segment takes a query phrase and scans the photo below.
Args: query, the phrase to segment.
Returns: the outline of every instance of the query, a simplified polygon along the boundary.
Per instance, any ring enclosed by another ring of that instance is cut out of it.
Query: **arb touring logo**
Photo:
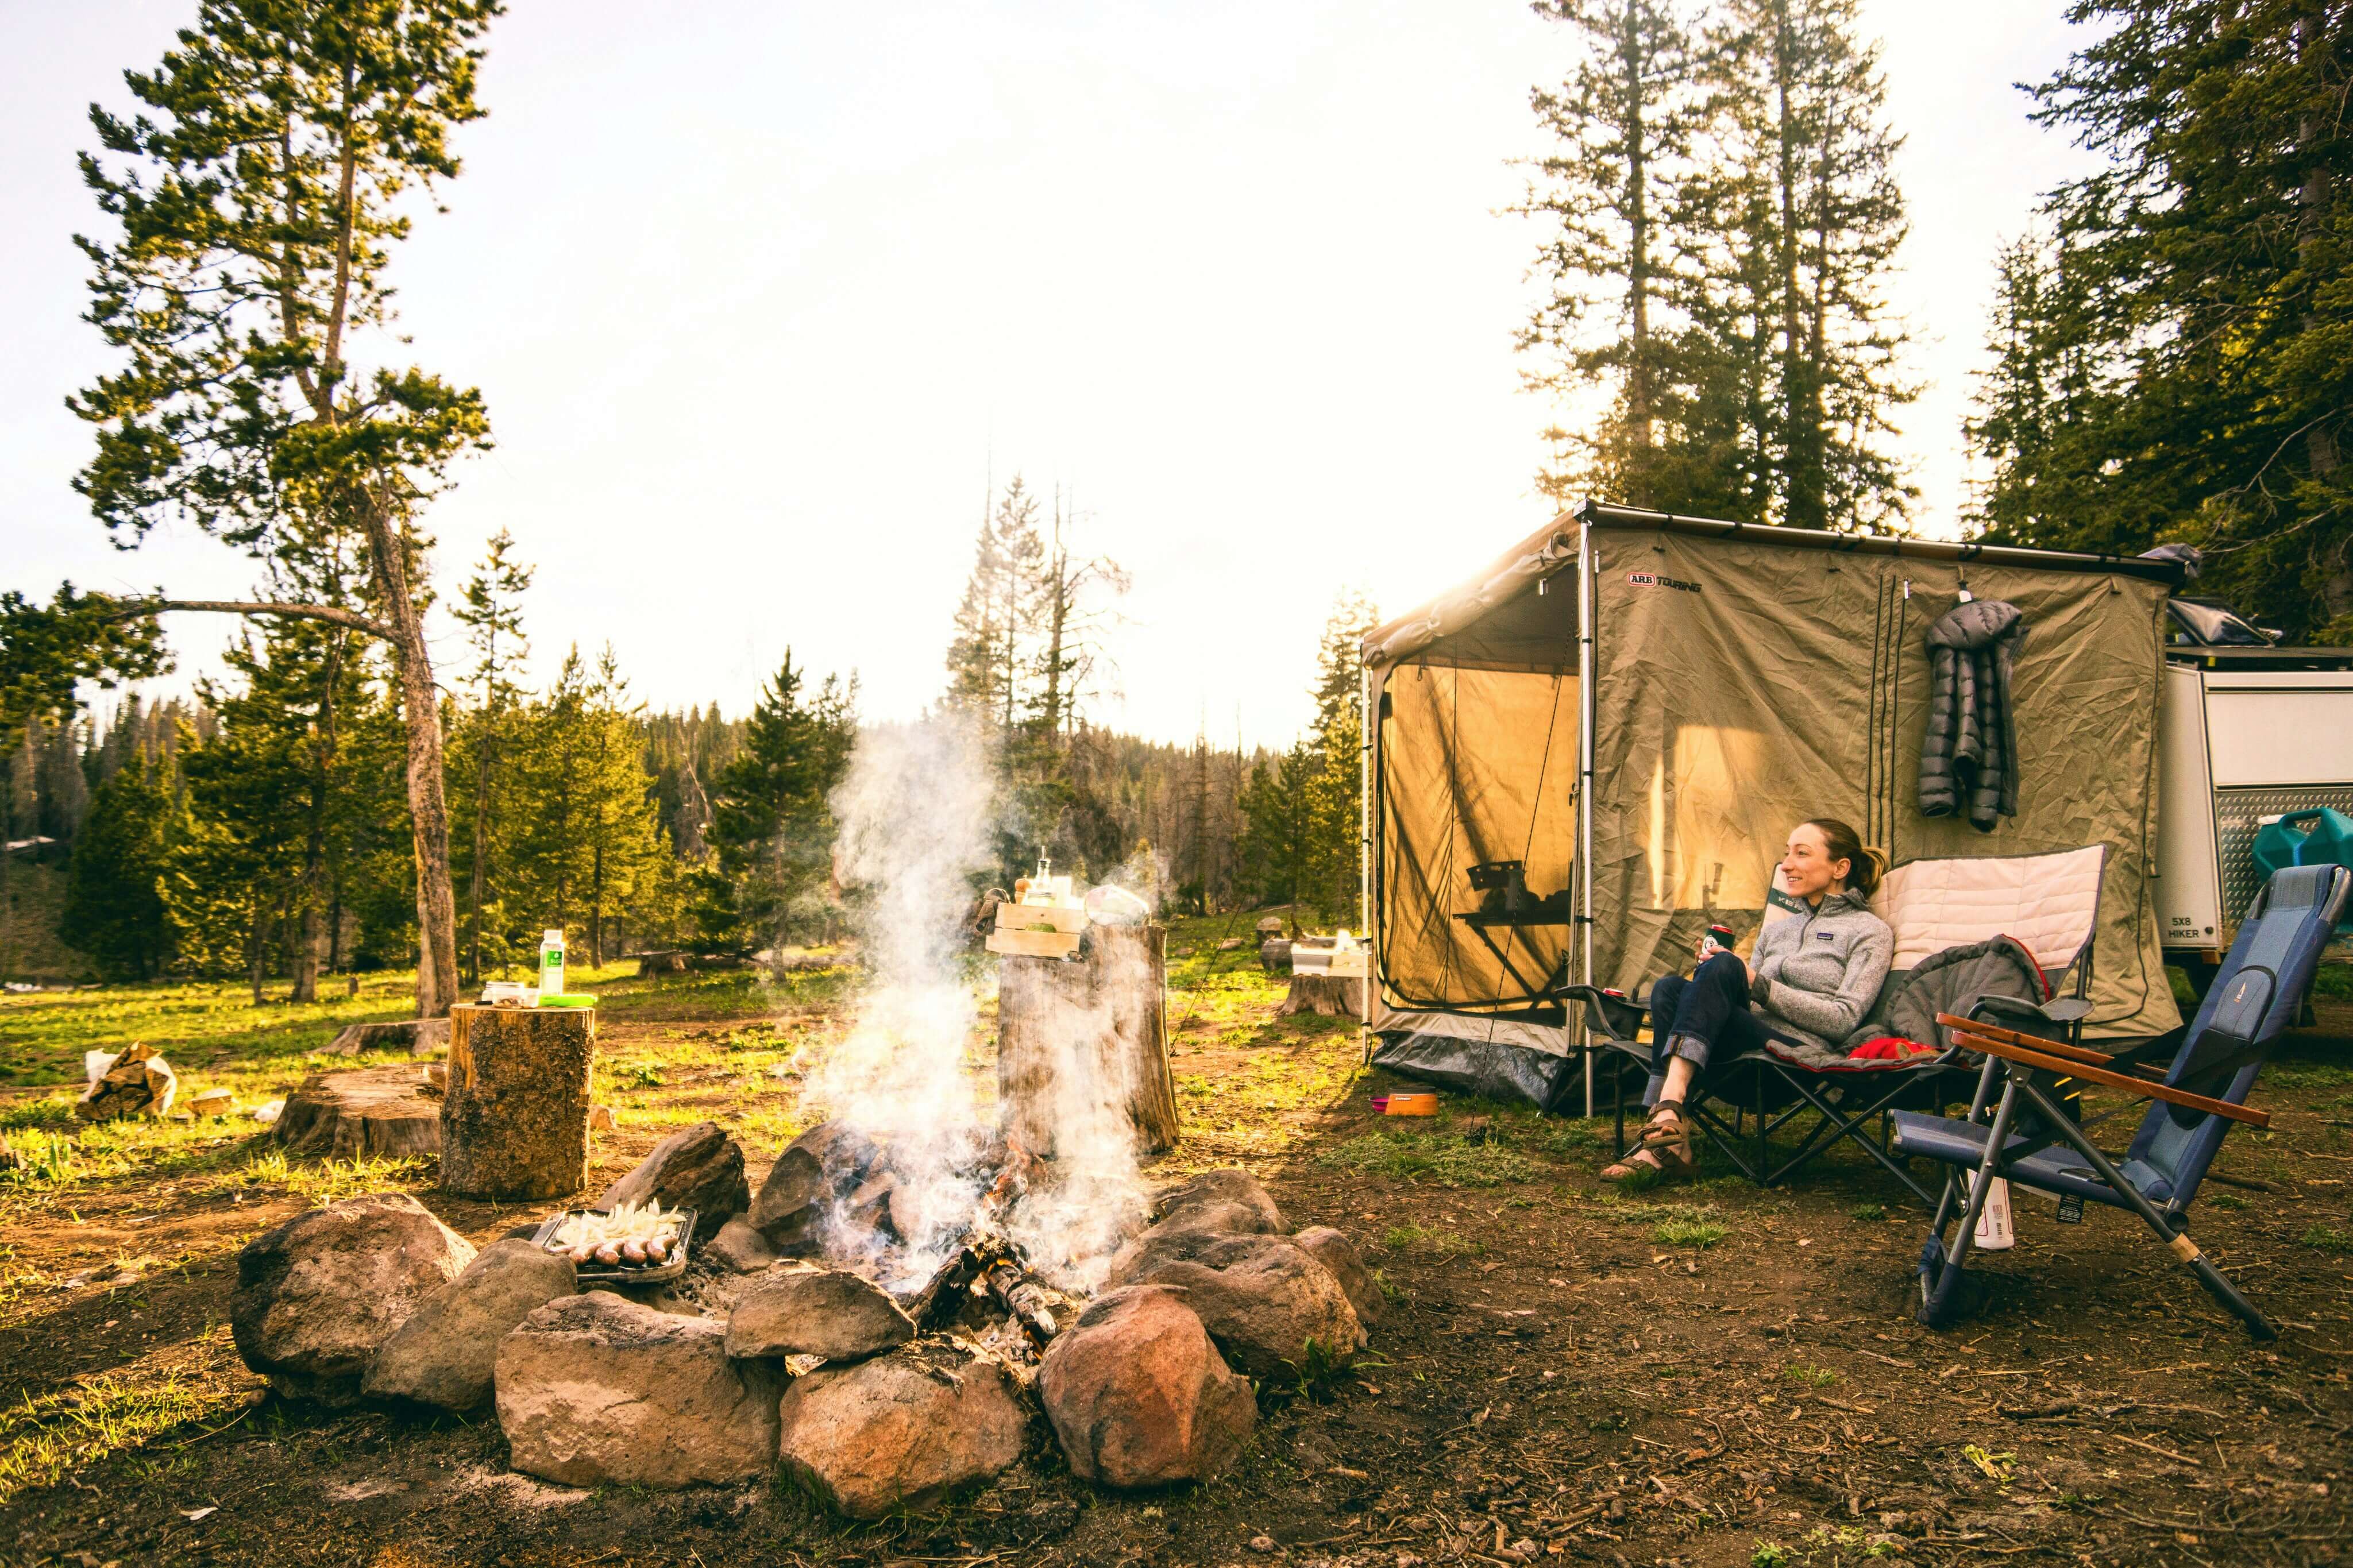
[[[1696,594],[1702,591],[1701,584],[1656,574],[1641,572],[1632,572],[1628,574],[1629,584],[1643,586],[1660,586]]]

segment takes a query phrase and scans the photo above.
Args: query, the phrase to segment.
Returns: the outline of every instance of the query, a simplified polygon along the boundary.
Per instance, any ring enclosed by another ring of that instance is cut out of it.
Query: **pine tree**
[[[1577,58],[1558,90],[1535,89],[1531,105],[1556,148],[1534,163],[1540,175],[1517,210],[1546,222],[1536,264],[1548,291],[1520,336],[1519,347],[1539,361],[1526,375],[1530,384],[1566,398],[1600,382],[1609,401],[1609,414],[1587,434],[1547,433],[1577,452],[1574,464],[1542,478],[1546,491],[1561,500],[1591,489],[1672,509],[1683,503],[1674,475],[1681,464],[1675,331],[1662,317],[1674,255],[1666,226],[1702,117],[1703,102],[1688,27],[1670,0],[1536,0],[1534,11],[1571,29]]]
[[[746,724],[742,749],[713,781],[712,866],[703,874],[696,917],[707,941],[739,950],[753,950],[823,921],[836,827],[828,799],[846,773],[855,731],[855,684],[829,676],[812,696],[789,652]]]
[[[117,769],[96,791],[69,860],[58,929],[60,939],[87,954],[108,978],[144,980],[160,974],[168,958],[169,942],[162,889],[172,809],[171,783],[156,770],[136,764]]]
[[[78,241],[91,265],[90,319],[123,363],[69,401],[97,429],[97,453],[74,481],[98,518],[128,547],[173,518],[269,563],[332,534],[350,541],[367,564],[369,613],[285,596],[252,603],[153,598],[121,603],[129,616],[185,609],[332,622],[387,643],[398,656],[420,943],[418,1014],[440,1016],[456,997],[455,927],[436,689],[424,616],[422,507],[459,458],[485,444],[489,424],[480,396],[411,365],[356,363],[365,351],[396,346],[386,268],[424,191],[459,174],[451,133],[482,113],[473,96],[480,39],[499,0],[329,0],[296,6],[259,0],[203,0],[155,70],[125,75],[142,112],[127,121],[94,107],[90,115],[102,152],[82,156],[82,175],[115,232]]]
[[[627,684],[609,643],[600,656],[582,715],[586,738],[583,754],[590,850],[587,887],[588,950],[596,965],[608,962],[607,936],[619,937],[625,914],[658,877],[656,862],[667,847],[659,841],[651,779],[644,766],[638,707],[629,702]]]
[[[976,545],[975,563],[954,619],[955,633],[947,655],[951,700],[983,714],[1008,741],[1028,701],[1029,665],[1034,657],[1039,581],[1046,551],[1038,525],[1038,500],[1016,474],[984,521]]]
[[[484,908],[491,895],[493,818],[496,812],[502,743],[521,691],[514,678],[530,650],[522,630],[521,595],[528,591],[535,570],[512,559],[513,540],[503,528],[489,541],[484,558],[466,584],[452,615],[468,629],[468,643],[476,658],[469,676],[474,704],[454,737],[460,777],[467,780],[466,797],[458,813],[469,824],[469,836],[455,860],[467,888],[463,937],[464,975],[472,984],[482,975]]]
[[[1688,440],[1715,468],[1704,485],[1735,519],[1843,530],[1899,526],[1914,493],[1885,447],[1894,409],[1916,395],[1897,364],[1905,339],[1878,286],[1906,231],[1903,200],[1891,164],[1901,140],[1888,128],[1877,47],[1861,39],[1854,0],[1725,0],[1706,31],[1704,79],[1712,95],[1704,173],[1685,182],[1674,226],[1688,259],[1680,303],[1691,325],[1687,368],[1696,393]]]
[[[2353,127],[2343,109],[2353,74],[2353,17],[2309,0],[2083,0],[2069,14],[2096,37],[2038,89],[2036,119],[2104,157],[2105,166],[2048,196],[2056,289],[2043,310],[2038,370],[2060,353],[2068,395],[2032,462],[2010,452],[2007,430],[1988,428],[1982,448],[1995,473],[1980,509],[1995,539],[2129,553],[2162,539],[2192,542],[2210,552],[2201,590],[2220,593],[2295,640],[2353,640],[2353,479],[2342,460],[2353,405]],[[1993,374],[2015,378],[2000,358]]]

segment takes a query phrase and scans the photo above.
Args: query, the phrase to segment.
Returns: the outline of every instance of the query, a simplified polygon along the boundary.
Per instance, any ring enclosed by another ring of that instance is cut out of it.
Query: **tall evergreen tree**
[[[711,837],[714,862],[704,874],[696,916],[707,942],[741,950],[758,948],[823,922],[836,827],[828,798],[845,774],[855,733],[855,683],[829,676],[813,694],[788,653],[747,723],[741,750],[714,780]]]
[[[1696,336],[1692,374],[1707,386],[1697,444],[1722,456],[1731,469],[1717,479],[1723,493],[1745,499],[1733,516],[1809,528],[1860,529],[1900,525],[1913,494],[1886,447],[1894,409],[1916,395],[1897,364],[1905,339],[1879,287],[1907,227],[1891,163],[1901,140],[1888,128],[1877,47],[1862,38],[1855,0],[1724,0],[1707,32],[1705,79],[1711,91],[1710,173],[1687,183],[1678,226],[1694,274],[1684,304]]]
[[[1017,473],[984,520],[976,543],[975,563],[954,618],[955,634],[947,654],[951,700],[985,716],[1008,741],[1025,707],[1038,623],[1039,578],[1046,551],[1039,527],[1039,500]]]
[[[85,954],[110,978],[145,980],[163,972],[170,946],[162,889],[173,808],[171,782],[157,770],[136,764],[119,769],[96,790],[69,866],[58,935]]]
[[[1998,356],[1978,447],[1994,473],[1979,508],[1993,538],[2066,548],[2134,552],[2159,540],[2183,540],[2209,551],[2208,587],[2297,639],[2353,641],[2353,486],[2343,458],[2353,405],[2353,130],[2344,108],[2353,76],[2353,16],[2311,0],[2082,0],[2068,15],[2095,37],[2036,92],[2036,119],[2104,157],[2102,168],[2052,193],[2045,205],[2056,234],[2044,265],[2060,284],[2039,306],[2040,335],[2024,356],[2039,374],[2067,354],[2068,400],[2030,443],[1997,422],[2021,356]]]
[[[126,615],[188,609],[333,622],[387,642],[396,653],[406,728],[406,772],[421,942],[417,999],[421,1016],[443,1014],[456,996],[455,936],[437,696],[424,617],[422,505],[458,459],[487,440],[482,399],[412,365],[356,363],[365,347],[396,347],[386,273],[392,246],[406,235],[418,192],[458,174],[450,134],[482,113],[473,96],[480,34],[501,8],[498,0],[204,0],[155,71],[125,74],[142,111],[129,120],[92,108],[100,152],[82,157],[83,177],[118,233],[79,242],[91,266],[90,319],[125,362],[69,401],[97,429],[97,454],[75,481],[98,517],[128,545],[173,517],[268,562],[280,558],[291,534],[348,537],[368,564],[368,612],[290,598],[242,603],[157,599],[125,603]]]
[[[468,784],[460,819],[468,823],[468,837],[455,858],[466,886],[462,958],[466,979],[478,982],[481,976],[485,902],[491,895],[492,820],[496,812],[503,747],[521,690],[515,677],[530,649],[522,632],[520,598],[529,589],[535,569],[514,560],[512,535],[503,528],[489,541],[485,556],[466,584],[452,615],[464,626],[474,663],[468,675],[474,704],[454,736],[461,776]]]
[[[1519,347],[1537,359],[1526,380],[1558,398],[1574,398],[1599,383],[1609,402],[1609,413],[1582,433],[1550,432],[1576,453],[1567,468],[1542,478],[1546,492],[1563,500],[1592,489],[1671,509],[1685,504],[1677,471],[1683,462],[1675,324],[1664,319],[1675,253],[1668,226],[1703,117],[1704,102],[1688,26],[1672,0],[1535,0],[1535,14],[1563,24],[1571,32],[1576,60],[1558,89],[1535,89],[1531,105],[1555,146],[1533,163],[1538,174],[1519,210],[1546,223],[1536,263],[1547,290],[1521,335]]]

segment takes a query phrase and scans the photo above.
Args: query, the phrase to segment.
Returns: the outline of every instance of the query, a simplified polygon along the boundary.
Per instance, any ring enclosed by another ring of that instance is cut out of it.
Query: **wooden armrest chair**
[[[2209,994],[2162,1080],[2151,1081],[2153,1068],[2068,1042],[2055,1042],[1958,1016],[1939,1016],[1963,1047],[1985,1055],[1978,1091],[1967,1120],[1896,1112],[1893,1143],[1896,1152],[1945,1163],[1948,1173],[1916,1270],[1921,1281],[1920,1322],[1942,1328],[1953,1314],[1978,1215],[1993,1178],[2060,1196],[2063,1218],[2088,1201],[2130,1210],[2262,1342],[2276,1337],[2270,1324],[2187,1236],[2188,1208],[2231,1125],[2268,1126],[2269,1115],[2244,1103],[2275,1040],[2297,1017],[2327,942],[2353,889],[2353,870],[2319,866],[2282,868],[2258,894]],[[2052,1086],[2064,1078],[2121,1089],[2153,1102],[2121,1164],[2109,1160],[2052,1096]],[[1959,1175],[1973,1171],[1964,1196]]]

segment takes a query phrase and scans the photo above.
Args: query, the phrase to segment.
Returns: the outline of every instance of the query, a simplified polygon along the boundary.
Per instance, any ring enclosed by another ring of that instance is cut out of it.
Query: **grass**
[[[1663,1245],[1693,1247],[1703,1249],[1713,1246],[1727,1234],[1725,1226],[1713,1222],[1678,1218],[1662,1222],[1653,1228],[1653,1237]]]
[[[90,1377],[63,1391],[24,1399],[16,1406],[0,1410],[0,1509],[24,1490],[55,1485],[69,1475],[111,1454],[142,1447],[156,1436],[190,1422],[218,1421],[231,1405],[248,1399],[247,1390],[206,1387],[176,1373],[136,1376],[119,1373]]]
[[[1877,1202],[1862,1202],[1855,1205],[1850,1209],[1850,1217],[1862,1223],[1879,1223],[1886,1218],[1884,1207]]]
[[[1399,1180],[1451,1187],[1490,1187],[1535,1180],[1538,1172],[1527,1156],[1493,1138],[1475,1142],[1461,1134],[1436,1131],[1422,1133],[1376,1131],[1359,1135],[1314,1155],[1314,1163]]]
[[[2301,1245],[2327,1253],[2338,1256],[2353,1255],[2353,1234],[2327,1225],[2316,1223],[2307,1228],[2299,1237]]]
[[[1831,1386],[1839,1381],[1839,1374],[1833,1370],[1800,1363],[1785,1369],[1782,1374],[1784,1380],[1810,1387],[1820,1388]]]
[[[1414,1224],[1390,1227],[1381,1237],[1382,1247],[1393,1251],[1417,1251],[1440,1258],[1484,1255],[1484,1244],[1454,1232],[1428,1228]]]

